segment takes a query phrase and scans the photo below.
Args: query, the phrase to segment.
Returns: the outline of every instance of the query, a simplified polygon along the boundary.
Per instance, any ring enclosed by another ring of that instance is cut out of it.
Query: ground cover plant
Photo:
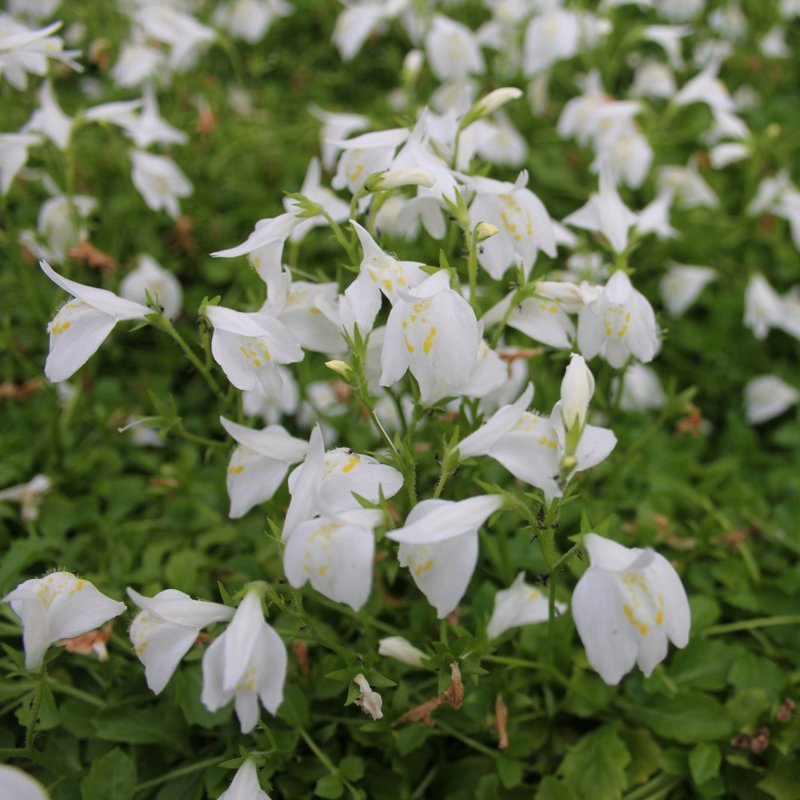
[[[687,0],[587,3],[552,0],[334,2],[328,0],[8,1],[0,20],[0,141],[2,349],[0,467],[0,797],[17,799],[510,798],[800,798],[800,717],[794,713],[800,670],[800,422],[797,415],[800,324],[797,4]]]

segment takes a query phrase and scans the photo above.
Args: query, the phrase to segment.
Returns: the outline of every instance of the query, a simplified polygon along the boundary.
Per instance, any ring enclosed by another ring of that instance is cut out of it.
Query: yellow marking
[[[551,439],[545,436],[541,436],[538,440],[539,445],[548,447],[552,449],[557,449],[557,443]]]
[[[342,467],[342,473],[348,473],[353,470],[360,460],[359,456],[351,456],[349,459],[347,464]]]
[[[408,353],[413,353],[415,349],[414,345],[411,344],[407,336],[404,333],[404,339],[407,349]]]
[[[244,470],[244,466],[240,465],[229,468],[229,471],[228,469],[229,474],[237,474],[235,475],[241,474]]]
[[[415,570],[415,576],[420,577],[423,573],[428,571],[432,568],[433,564],[433,559],[428,559],[425,563],[417,566]]]
[[[71,323],[67,321],[61,322],[54,322],[51,326],[50,331],[51,335],[58,335],[66,331],[71,327]]]
[[[383,287],[385,291],[389,291],[387,292],[393,291],[393,284],[391,280],[389,279],[383,279],[381,282]]]
[[[317,573],[320,577],[324,577],[327,573],[329,569],[329,564],[326,563],[321,565],[317,568]]]
[[[623,610],[630,623],[637,628],[642,636],[646,635],[648,631],[648,626],[637,619],[633,611],[629,605],[625,604]]]
[[[435,326],[432,326],[427,337],[426,338],[423,343],[423,350],[426,355],[429,354],[432,347],[433,341],[436,335],[437,331]]]

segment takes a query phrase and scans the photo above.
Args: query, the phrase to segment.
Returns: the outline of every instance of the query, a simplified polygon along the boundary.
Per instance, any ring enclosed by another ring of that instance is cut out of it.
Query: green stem
[[[47,678],[45,682],[56,692],[71,696],[95,707],[102,709],[106,709],[106,702],[97,697],[67,684],[63,684],[53,678]]]
[[[157,778],[138,784],[134,793],[137,794],[175,779],[218,765],[224,760],[224,756],[217,756],[176,769]]]
[[[296,729],[309,748],[320,762],[328,770],[331,775],[338,777],[350,793],[353,798],[358,798],[359,794],[353,785],[340,774],[338,769],[316,743],[310,735],[302,728]]]
[[[492,655],[482,655],[481,660],[513,667],[517,667],[529,669],[540,670],[546,672],[558,682],[564,686],[568,686],[568,681],[551,665],[544,662],[540,662],[512,657]]]
[[[661,773],[659,775],[628,793],[624,795],[623,800],[655,800],[667,794],[682,783],[682,779]]]
[[[46,679],[47,678],[43,670],[35,686],[31,710],[31,716],[26,728],[25,746],[26,750],[32,750],[36,726],[37,721],[41,707],[43,686]]]
[[[323,209],[321,209],[321,214],[327,221],[336,239],[345,251],[352,266],[357,266],[353,245],[345,235],[340,225]]]
[[[158,315],[158,321],[154,326],[164,331],[175,341],[191,363],[204,378],[209,387],[218,399],[225,400],[225,397],[216,381],[209,370],[201,361],[177,330],[169,319],[162,315]]]
[[[764,617],[708,627],[703,632],[706,636],[711,636],[736,632],[753,630],[766,627],[770,627],[796,625],[800,623],[800,615],[795,614],[793,615],[782,615],[770,617]]]

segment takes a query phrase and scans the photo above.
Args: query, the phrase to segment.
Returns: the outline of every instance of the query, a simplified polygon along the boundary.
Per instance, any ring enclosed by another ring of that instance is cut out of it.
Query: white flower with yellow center
[[[344,513],[362,508],[353,493],[373,503],[378,503],[381,497],[390,498],[398,492],[403,484],[402,475],[393,467],[382,464],[372,457],[356,453],[346,448],[336,448],[325,452],[320,426],[315,426],[310,438],[305,462],[293,471],[288,482],[291,500],[285,519],[283,531],[284,541],[290,538],[298,525],[317,516],[335,518]]]
[[[390,386],[402,378],[408,369],[418,381],[422,403],[429,403],[434,398],[457,394],[469,381],[478,362],[478,352],[481,341],[481,331],[473,310],[464,298],[449,287],[449,273],[441,270],[398,299],[389,315],[381,358],[381,385]]]
[[[652,361],[660,348],[659,333],[653,309],[648,300],[632,286],[630,279],[623,271],[617,271],[591,301],[586,304],[579,314],[578,329],[578,345],[583,356],[588,359],[600,354],[613,368],[620,369],[631,356],[644,363]]]
[[[583,542],[592,564],[580,579],[573,594],[572,611],[578,633],[586,649],[589,662],[607,684],[614,685],[637,663],[647,677],[667,655],[668,640],[681,649],[688,643],[691,621],[687,594],[676,571],[666,559],[651,549],[628,548],[592,533],[585,535]]]
[[[131,175],[134,185],[150,209],[154,211],[165,210],[174,220],[180,213],[179,198],[189,197],[193,191],[193,184],[170,158],[153,154],[140,150],[135,150],[130,153],[133,166]]]
[[[183,296],[182,286],[173,273],[161,266],[155,259],[147,254],[138,255],[136,268],[126,275],[120,285],[120,295],[127,300],[143,304],[147,302],[148,295],[160,306],[165,317],[173,321],[180,313]]]
[[[347,140],[328,140],[329,144],[339,148],[342,152],[339,158],[336,174],[332,180],[332,187],[337,190],[346,188],[354,195],[365,181],[374,173],[389,169],[392,164],[397,147],[407,139],[409,132],[405,127],[386,130],[366,133]]]
[[[265,621],[258,592],[252,589],[247,593],[237,609],[226,631],[211,644],[205,654],[202,661],[203,681],[201,701],[209,711],[214,712],[233,700],[243,734],[251,732],[259,720],[259,700],[273,716],[282,702],[287,663],[286,647],[274,629]]]
[[[372,568],[375,548],[374,529],[384,516],[380,510],[358,508],[331,516],[322,516],[299,523],[292,531],[284,552],[284,571],[291,586],[299,588],[308,582],[319,592],[333,601],[345,603],[357,612],[366,603],[372,586]]]
[[[443,618],[453,610],[463,597],[475,568],[478,555],[478,530],[503,503],[500,495],[484,495],[460,501],[430,499],[418,503],[408,515],[405,526],[388,532],[386,537],[400,543],[398,554],[401,566],[408,568],[415,583],[435,608],[439,618]]]
[[[211,345],[212,355],[225,373],[229,381],[238,389],[246,391],[258,388],[267,396],[275,398],[280,396],[282,381],[277,365],[301,361],[304,356],[302,348],[288,328],[268,312],[240,312],[220,306],[209,306],[206,313],[214,328]]]
[[[478,249],[478,261],[494,279],[500,279],[509,267],[520,265],[527,276],[535,263],[539,250],[543,250],[550,258],[556,255],[555,235],[551,218],[543,204],[535,194],[526,188],[528,177],[527,171],[522,171],[514,184],[481,177],[471,177],[468,184],[475,190],[475,197],[469,209],[470,226],[474,226],[481,222],[487,222],[497,227],[499,232],[481,244]]]
[[[121,298],[107,290],[86,286],[58,275],[45,261],[40,261],[41,269],[50,279],[65,291],[72,295],[72,299],[62,306],[49,324],[50,346],[44,370],[48,379],[53,382],[64,381],[80,368],[95,352],[119,321],[143,318],[152,311],[146,306]]]
[[[363,251],[363,256],[358,277],[346,288],[345,295],[355,321],[363,337],[371,331],[381,306],[381,294],[385,295],[394,306],[401,292],[405,292],[418,285],[428,277],[420,268],[420,262],[399,261],[382,250],[368,232],[352,219],[351,224],[356,232]]]
[[[97,590],[93,584],[70,573],[61,571],[52,573],[40,579],[31,579],[22,583],[3,598],[22,621],[26,668],[31,671],[41,666],[46,651],[50,644],[63,639],[71,639],[93,630],[126,610],[125,604],[107,597]]]
[[[525,583],[525,572],[520,572],[511,586],[505,590],[498,591],[495,596],[493,611],[487,627],[487,636],[491,639],[497,638],[510,628],[547,621],[549,617],[549,601],[546,593],[537,588]],[[556,615],[560,615],[566,610],[567,606],[561,603],[555,603]]]
[[[282,483],[290,465],[302,461],[307,449],[307,442],[290,435],[281,425],[269,425],[262,430],[255,430],[220,417],[221,424],[238,445],[232,453],[227,470],[227,489],[231,503],[229,515],[232,519],[241,517],[253,507],[270,499]]]
[[[128,587],[127,592],[132,601],[142,610],[133,620],[129,633],[136,655],[144,666],[148,686],[156,695],[163,690],[183,657],[193,645],[201,629],[215,622],[230,620],[233,615],[233,609],[221,604],[205,601],[193,600],[189,595],[174,589],[163,590],[151,598],[142,595]]]
[[[434,74],[440,81],[462,80],[473,74],[482,74],[485,70],[485,64],[477,37],[467,26],[448,17],[436,14],[425,39],[425,44],[429,63]]]

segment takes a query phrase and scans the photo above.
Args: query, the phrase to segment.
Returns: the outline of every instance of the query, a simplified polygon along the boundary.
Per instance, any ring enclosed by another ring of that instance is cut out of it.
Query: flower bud
[[[419,168],[397,168],[383,171],[372,176],[365,181],[365,189],[369,192],[378,192],[408,186],[423,186],[430,189],[435,183],[433,175],[426,170]]]
[[[341,360],[331,360],[326,362],[325,361],[325,366],[346,380],[350,379],[352,372],[352,367],[348,362]]]
[[[404,59],[402,67],[402,75],[405,82],[410,83],[415,83],[418,78],[422,68],[424,57],[422,52],[416,48],[407,53]]]
[[[408,665],[418,667],[422,666],[428,657],[425,653],[415,647],[408,641],[404,638],[399,636],[392,636],[380,640],[378,651],[379,655],[390,657]]]
[[[481,221],[475,226],[474,236],[476,242],[482,242],[499,233],[499,228],[493,224]]]
[[[589,403],[594,393],[595,383],[593,376],[587,365],[583,356],[573,353],[569,364],[564,375],[561,386],[561,400],[562,404],[561,413],[564,424],[568,431],[577,426],[579,430],[583,428]]]
[[[519,88],[513,87],[502,87],[491,92],[479,100],[472,106],[459,125],[462,130],[474,122],[491,114],[507,103],[522,96],[523,92]]]

